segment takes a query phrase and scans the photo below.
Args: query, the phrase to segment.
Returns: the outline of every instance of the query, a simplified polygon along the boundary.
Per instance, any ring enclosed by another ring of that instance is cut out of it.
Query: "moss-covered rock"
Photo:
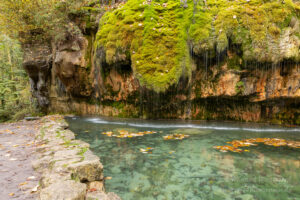
[[[229,42],[240,45],[243,53],[243,59],[247,61],[270,62],[276,63],[286,59],[293,59],[299,62],[299,39],[296,34],[299,34],[299,12],[300,10],[299,3],[295,3],[291,0],[282,1],[272,0],[267,0],[263,1],[257,0],[230,1],[226,0],[215,0],[195,5],[196,13],[193,20],[195,23],[190,26],[189,33],[193,44],[194,52],[198,54],[216,47],[217,52],[221,52],[228,48]]]
[[[299,60],[299,18],[300,4],[291,0],[280,1],[274,0],[247,0],[237,1],[223,0],[201,1],[155,0],[130,0],[111,12],[107,12],[101,20],[95,43],[96,47],[105,51],[105,62],[110,65],[130,60],[135,75],[143,85],[158,92],[163,92],[171,85],[178,83],[180,77],[185,76],[190,77],[191,70],[190,51],[199,56],[210,50],[211,57],[227,49],[229,45],[236,44],[241,48],[243,61],[272,62],[276,63],[286,59]]]
[[[187,29],[191,21],[192,7],[184,8],[184,5],[175,0],[169,1],[159,0],[153,1],[129,0],[125,5],[105,15],[100,22],[100,28],[97,34],[96,43],[96,47],[104,47],[106,56],[105,59],[108,64],[111,64],[124,61],[131,58],[132,67],[135,75],[139,80],[141,84],[158,92],[166,90],[170,85],[177,83],[179,79],[182,75],[187,76],[191,75],[189,51],[187,43]]]

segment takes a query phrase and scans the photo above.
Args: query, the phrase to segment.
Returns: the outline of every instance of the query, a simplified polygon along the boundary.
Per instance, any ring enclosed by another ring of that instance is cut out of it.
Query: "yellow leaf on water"
[[[9,196],[14,196],[14,193],[9,193]]]
[[[299,148],[300,146],[300,141],[295,141],[282,139],[276,138],[249,138],[251,139],[238,140],[234,140],[230,142],[226,142],[228,143],[232,145],[232,146],[227,145],[221,146],[215,146],[214,148],[221,151],[221,152],[225,152],[229,151],[233,152],[237,152],[239,153],[243,151],[245,152],[249,152],[251,150],[242,150],[237,148],[242,147],[247,147],[251,146],[255,146],[259,145],[254,143],[262,143],[265,145],[267,145],[275,147],[280,147],[287,146],[293,148]]]
[[[105,177],[105,180],[111,180],[113,178],[111,177]]]

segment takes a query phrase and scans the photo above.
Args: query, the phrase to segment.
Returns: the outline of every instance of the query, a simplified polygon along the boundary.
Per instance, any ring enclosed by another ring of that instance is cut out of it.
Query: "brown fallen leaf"
[[[91,192],[97,191],[97,189],[96,188],[92,188],[88,190]]]
[[[25,181],[25,182],[19,184],[19,186],[22,186],[27,184],[29,183]]]

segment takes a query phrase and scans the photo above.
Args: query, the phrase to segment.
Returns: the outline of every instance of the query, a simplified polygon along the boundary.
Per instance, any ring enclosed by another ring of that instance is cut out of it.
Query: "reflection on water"
[[[104,166],[105,176],[111,176],[112,180],[107,180],[105,186],[108,191],[117,193],[123,200],[156,199],[180,200],[185,199],[192,200],[203,199],[222,200],[226,199],[249,200],[253,199],[270,200],[300,199],[300,150],[286,147],[276,147],[261,145],[254,147],[249,147],[250,152],[240,153],[224,153],[214,150],[213,146],[223,145],[228,141],[262,137],[273,137],[292,140],[300,140],[300,129],[285,129],[278,127],[253,124],[211,123],[186,124],[182,122],[160,121],[120,120],[104,118],[67,118],[71,129],[77,134],[77,138],[85,141],[91,144],[91,148],[100,158]],[[118,130],[122,128],[131,132],[150,131],[157,131],[158,133],[141,137],[127,138],[108,137],[100,133],[107,131]],[[179,133],[187,134],[191,137],[181,140],[163,140],[163,135]],[[147,154],[140,152],[141,148],[145,149],[152,146],[152,154]]]

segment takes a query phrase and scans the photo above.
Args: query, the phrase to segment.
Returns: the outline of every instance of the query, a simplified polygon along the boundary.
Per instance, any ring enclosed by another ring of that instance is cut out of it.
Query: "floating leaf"
[[[111,131],[106,132],[102,132],[103,135],[107,135],[109,137],[126,138],[130,138],[142,136],[149,134],[153,134],[157,132],[153,131],[149,131],[134,133],[124,130],[118,130],[118,133],[115,133]]]
[[[181,140],[185,138],[189,137],[189,135],[181,134],[173,134],[169,135],[163,136],[164,140]]]
[[[276,147],[287,146],[293,148],[300,148],[300,141],[295,141],[282,139],[276,138],[250,138],[252,139],[238,140],[234,140],[230,142],[228,142],[226,143],[233,145],[231,146],[227,145],[223,146],[215,146],[214,148],[221,151],[222,152],[229,152],[227,151],[236,152],[240,152],[244,151],[245,152],[249,152],[249,150],[243,150],[238,148],[241,147],[246,147],[253,146],[257,146],[256,142],[257,143],[262,143],[265,145],[273,146]]]

